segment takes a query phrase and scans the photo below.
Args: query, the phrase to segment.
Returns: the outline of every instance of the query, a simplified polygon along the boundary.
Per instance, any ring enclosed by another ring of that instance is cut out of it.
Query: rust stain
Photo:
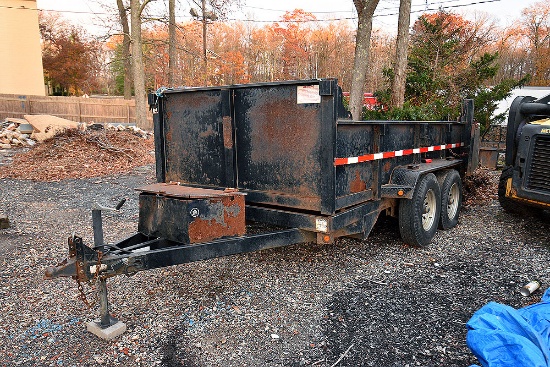
[[[319,122],[318,111],[314,109],[305,109],[297,104],[292,100],[268,101],[251,108],[249,116],[251,122],[251,141],[253,145],[252,161],[280,161],[283,155],[293,159],[297,157],[308,159],[315,147],[319,139],[319,129],[314,128]]]
[[[366,184],[363,180],[362,182],[360,175],[360,171],[356,171],[355,179],[350,183],[350,192],[352,193],[356,193],[367,190],[366,189]]]
[[[245,224],[245,206],[244,195],[236,195],[211,200],[210,206],[221,208],[221,212],[218,210],[212,210],[216,213],[207,217],[199,216],[190,222],[188,229],[190,243],[197,243],[211,241],[226,236],[239,236],[244,235],[246,231]]]
[[[217,133],[213,130],[211,125],[208,125],[206,130],[199,133],[199,137],[201,138],[205,138],[217,135]]]
[[[297,105],[295,98],[274,98],[274,100],[264,99],[255,100],[254,105],[248,110],[248,117],[250,129],[250,160],[253,165],[266,167],[270,166],[277,177],[273,178],[262,178],[255,189],[268,190],[303,196],[316,196],[315,183],[311,182],[311,177],[317,177],[320,169],[319,157],[322,147],[320,147],[320,114],[319,109]]]
[[[229,116],[223,116],[223,137],[224,147],[228,149],[232,149],[233,147],[232,130],[231,117]]]
[[[383,167],[384,172],[389,172],[391,168],[391,162],[388,160],[387,160]]]

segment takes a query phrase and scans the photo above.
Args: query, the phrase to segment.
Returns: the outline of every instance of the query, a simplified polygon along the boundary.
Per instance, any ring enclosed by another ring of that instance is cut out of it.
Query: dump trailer
[[[528,211],[533,213],[533,209],[550,209],[550,95],[538,99],[528,96],[520,96],[515,98],[510,107],[507,125],[505,160],[505,165],[501,174],[498,190],[499,201],[504,210],[514,213],[524,213]]]
[[[69,257],[59,264],[46,270],[46,279],[70,275],[80,284],[99,280],[101,327],[109,327],[113,322],[109,316],[105,282],[107,278],[122,274],[131,275],[139,271],[305,242],[328,244],[343,236],[366,238],[381,213],[397,217],[402,238],[408,245],[428,246],[438,228],[447,229],[457,224],[462,198],[462,178],[477,167],[479,128],[473,121],[473,101],[465,101],[461,117],[456,121],[405,122],[401,121],[352,121],[342,102],[342,91],[335,79],[313,80],[183,89],[162,89],[148,96],[153,111],[157,183],[139,188],[138,232],[116,243],[103,243],[101,212],[110,209],[95,205],[92,210],[94,246],[87,246],[78,235],[69,238]],[[269,230],[261,233],[247,234],[247,222],[267,223]]]

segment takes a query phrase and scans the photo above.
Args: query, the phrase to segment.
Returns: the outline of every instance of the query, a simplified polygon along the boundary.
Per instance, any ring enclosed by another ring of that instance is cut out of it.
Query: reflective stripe
[[[438,145],[427,147],[423,147],[411,149],[400,150],[388,152],[384,152],[369,154],[364,155],[355,157],[339,158],[335,158],[334,165],[337,166],[357,163],[376,160],[387,158],[399,157],[414,154],[450,149],[464,146],[466,144],[462,143],[449,144],[443,145]]]

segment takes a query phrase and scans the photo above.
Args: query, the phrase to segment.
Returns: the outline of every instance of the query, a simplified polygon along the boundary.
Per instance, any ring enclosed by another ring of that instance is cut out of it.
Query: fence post
[[[32,111],[31,104],[31,96],[27,96],[26,94],[25,99],[26,103],[25,104],[25,114],[30,115]]]
[[[82,122],[81,119],[82,121],[81,112],[81,103],[79,98],[77,101],[78,118],[78,121],[76,122]]]

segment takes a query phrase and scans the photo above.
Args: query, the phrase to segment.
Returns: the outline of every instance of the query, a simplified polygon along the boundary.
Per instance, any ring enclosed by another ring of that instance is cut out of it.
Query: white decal
[[[321,101],[321,97],[319,94],[319,85],[312,85],[308,86],[297,86],[297,104],[320,103]]]

